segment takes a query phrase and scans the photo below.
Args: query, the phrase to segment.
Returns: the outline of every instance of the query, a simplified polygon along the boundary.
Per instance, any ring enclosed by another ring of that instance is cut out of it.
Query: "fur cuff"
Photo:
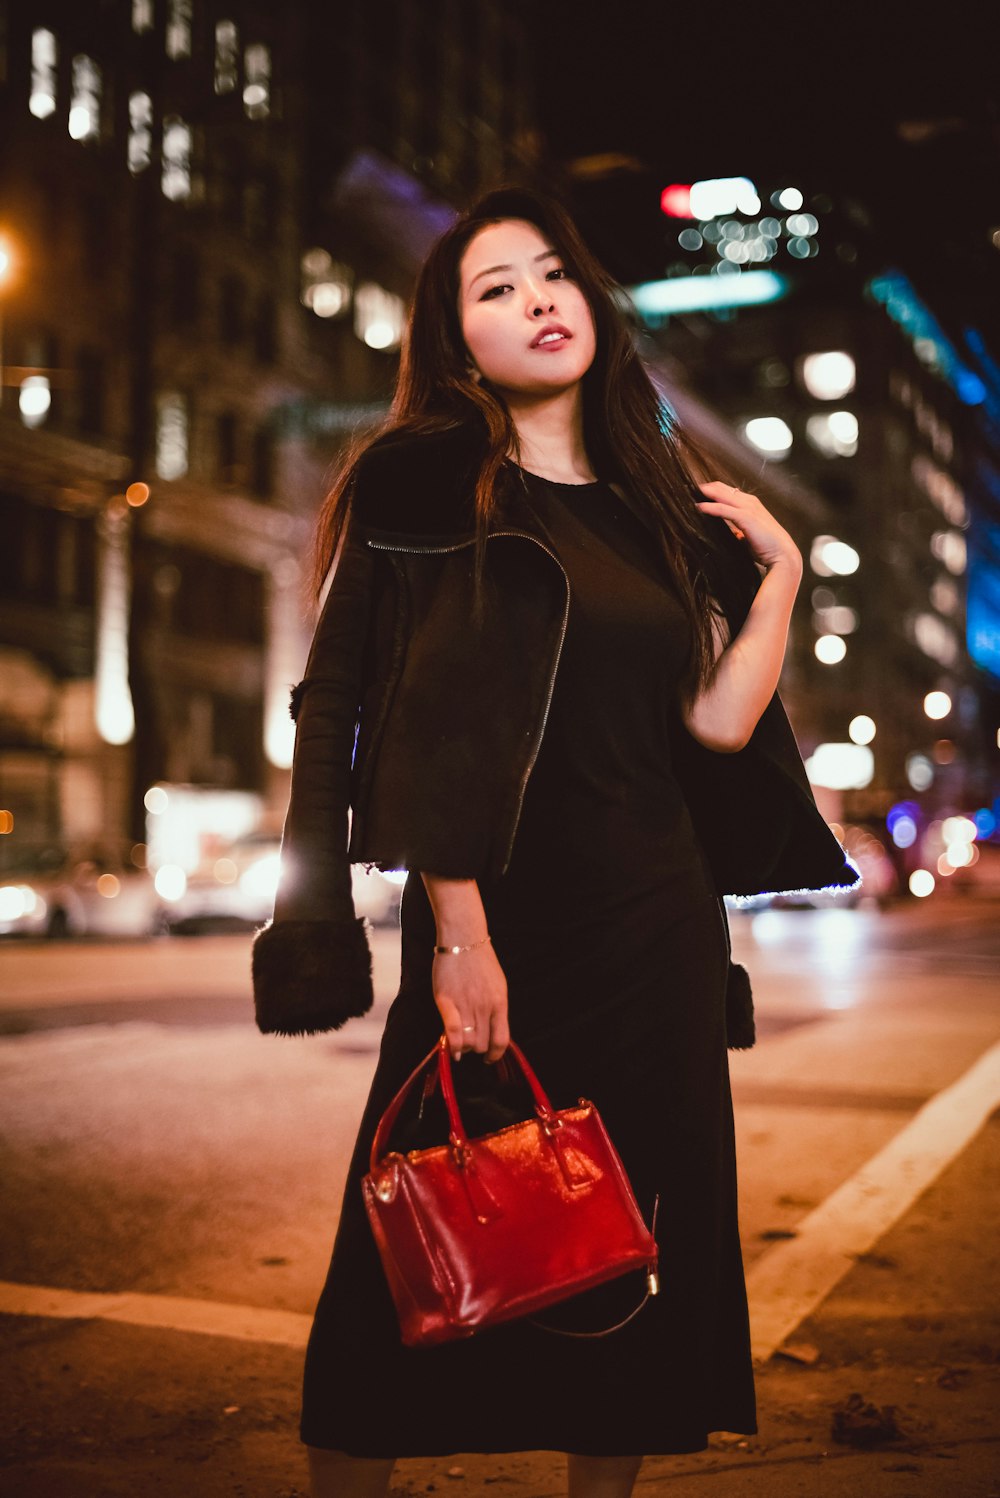
[[[343,922],[290,920],[269,923],[258,931],[253,942],[252,968],[256,1021],[261,1032],[288,1035],[301,1035],[339,1029],[348,1019],[365,1014],[373,1004],[371,957],[364,918],[355,918],[348,924]]]
[[[726,1025],[727,1047],[734,1050],[746,1050],[753,1046],[756,1038],[752,991],[748,972],[741,964],[730,963],[726,995]]]

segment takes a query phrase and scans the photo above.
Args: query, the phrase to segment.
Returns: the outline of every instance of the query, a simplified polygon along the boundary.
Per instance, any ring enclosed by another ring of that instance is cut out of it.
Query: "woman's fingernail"
[[[453,1059],[457,1062],[461,1060],[462,1052],[460,1051],[455,1051],[451,1054],[453,1055]]]

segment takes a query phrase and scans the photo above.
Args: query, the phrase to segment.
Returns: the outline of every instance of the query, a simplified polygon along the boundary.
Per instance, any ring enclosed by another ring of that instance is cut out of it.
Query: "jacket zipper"
[[[509,864],[528,781],[538,755],[548,719],[555,682],[568,624],[571,590],[568,574],[554,551],[536,536],[529,532],[517,530],[490,531],[486,541],[499,536],[527,539],[537,545],[553,559],[563,576],[566,588],[566,595],[557,649],[550,673],[542,717],[518,790],[513,824],[505,853],[501,875],[505,872]],[[447,545],[431,546],[409,546],[375,541],[369,538],[366,544],[375,549],[415,554],[450,553],[475,544],[475,538]]]

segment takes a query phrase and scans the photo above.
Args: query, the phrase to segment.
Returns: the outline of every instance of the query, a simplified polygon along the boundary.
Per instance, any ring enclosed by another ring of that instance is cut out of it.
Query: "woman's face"
[[[544,398],[577,384],[592,364],[597,347],[591,309],[578,285],[568,277],[562,257],[532,223],[512,218],[484,228],[468,243],[460,264],[459,314],[465,341],[474,369],[503,393]]]

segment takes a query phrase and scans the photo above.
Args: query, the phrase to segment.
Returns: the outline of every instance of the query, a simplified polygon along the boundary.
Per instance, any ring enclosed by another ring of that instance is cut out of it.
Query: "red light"
[[[660,205],[663,213],[669,216],[688,219],[692,218],[690,199],[692,190],[690,185],[673,184],[665,188],[661,195]]]

